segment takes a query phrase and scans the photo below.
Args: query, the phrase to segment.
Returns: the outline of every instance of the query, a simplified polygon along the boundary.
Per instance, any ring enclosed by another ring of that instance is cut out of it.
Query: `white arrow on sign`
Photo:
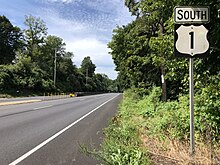
[[[203,25],[197,26],[192,26],[194,25],[188,26],[181,25],[176,31],[178,35],[178,38],[175,45],[178,52],[185,54],[189,54],[192,56],[196,55],[197,54],[202,54],[206,52],[209,48],[209,43],[207,39],[207,35],[208,31]]]

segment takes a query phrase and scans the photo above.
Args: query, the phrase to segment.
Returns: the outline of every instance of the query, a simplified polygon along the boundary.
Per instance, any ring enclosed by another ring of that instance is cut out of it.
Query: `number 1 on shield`
[[[190,39],[190,48],[193,49],[194,49],[194,32],[190,32],[189,34],[191,38]]]

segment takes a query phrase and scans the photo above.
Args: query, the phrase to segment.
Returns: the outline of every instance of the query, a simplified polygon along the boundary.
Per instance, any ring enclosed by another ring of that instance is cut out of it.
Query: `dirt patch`
[[[164,140],[160,140],[154,137],[149,137],[143,134],[140,137],[144,147],[148,149],[148,155],[152,162],[152,164],[159,165],[220,165],[220,160],[219,149],[210,148],[210,145],[206,144],[207,145],[201,144],[196,144],[196,151],[194,157],[190,156],[189,151],[189,146],[186,144],[182,143],[178,141]]]

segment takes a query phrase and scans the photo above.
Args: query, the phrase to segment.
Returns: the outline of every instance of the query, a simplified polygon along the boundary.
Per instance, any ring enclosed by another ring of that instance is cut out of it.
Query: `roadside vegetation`
[[[160,87],[154,87],[147,91],[143,89],[130,89],[124,92],[123,101],[120,105],[118,114],[110,121],[109,127],[104,130],[105,137],[100,150],[92,152],[86,151],[97,158],[101,161],[101,164],[124,165],[137,165],[160,164],[201,164],[220,164],[220,120],[219,113],[220,102],[217,96],[210,99],[210,96],[213,91],[209,91],[209,88],[205,88],[201,94],[202,95],[196,95],[195,102],[195,139],[196,143],[195,154],[193,158],[189,155],[189,100],[188,95],[180,96],[178,100],[169,101],[165,102],[161,101],[162,91]]]
[[[110,53],[114,61],[118,75],[117,81],[121,91],[124,91],[124,98],[119,108],[119,112],[112,120],[109,127],[104,130],[105,137],[101,150],[97,151],[95,155],[101,160],[103,164],[125,165],[129,164],[133,165],[158,164],[220,164],[220,64],[220,20],[218,12],[220,8],[220,4],[218,0],[171,0],[165,1],[161,0],[157,1],[147,0],[125,0],[125,4],[135,19],[127,25],[120,27],[116,27],[113,32],[112,39],[107,46],[112,50]],[[210,53],[208,57],[204,58],[198,58],[194,60],[195,108],[195,154],[193,158],[189,152],[189,138],[190,134],[189,109],[189,60],[185,58],[176,58],[173,53],[174,33],[174,29],[173,10],[175,6],[210,6],[210,22],[208,26],[209,31],[208,35],[210,47]]]
[[[81,92],[103,92],[116,91],[117,89],[114,81],[109,79],[106,74],[96,74],[95,71],[96,67],[89,56],[84,58],[79,68],[78,69],[74,63],[74,56],[73,52],[68,52],[65,47],[66,45],[62,38],[48,34],[46,24],[42,19],[31,15],[26,16],[24,21],[25,29],[20,29],[19,27],[12,25],[9,19],[4,16],[0,16],[0,34],[1,38],[0,43],[0,97],[21,96],[32,95],[36,94],[37,95],[49,92],[72,92],[76,91]]]

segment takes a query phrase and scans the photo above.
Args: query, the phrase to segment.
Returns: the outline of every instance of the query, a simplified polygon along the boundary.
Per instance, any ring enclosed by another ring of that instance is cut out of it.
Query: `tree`
[[[72,60],[73,56],[73,52],[67,52],[65,48],[65,44],[62,38],[51,35],[47,36],[47,30],[46,25],[43,20],[42,20],[31,15],[25,17],[25,21],[24,24],[28,27],[24,32],[24,38],[15,38],[19,36],[12,30],[17,30],[16,32],[20,32],[20,28],[15,28],[11,25],[9,20],[4,17],[0,17],[0,27],[1,37],[0,43],[12,46],[11,49],[8,49],[9,53],[14,52],[13,57],[8,61],[14,60],[12,65],[0,65],[0,85],[1,89],[26,90],[41,92],[42,91],[61,91],[65,92],[82,91],[92,91],[90,92],[98,91],[105,92],[110,84],[110,81],[106,75],[100,74],[95,74],[95,66],[89,57],[85,57],[82,62],[80,70],[74,65]],[[20,48],[15,50],[16,44],[13,44],[21,42],[22,44]],[[54,86],[54,78],[53,76],[56,72],[56,86]],[[1,50],[6,49],[3,45],[0,49]],[[6,63],[6,60],[2,58],[2,62]],[[16,50],[16,59],[15,56],[15,52]],[[8,40],[12,38],[13,40]],[[3,55],[0,50],[1,55]],[[5,50],[4,54],[7,50]]]
[[[125,4],[128,8],[132,15],[134,15],[138,17],[139,17],[140,13],[140,12],[138,8],[138,0],[125,0]]]
[[[111,54],[113,60],[116,66],[116,68],[115,70],[119,72],[118,74],[118,78],[116,79],[120,80],[120,89],[126,89],[130,87],[129,79],[127,75],[127,70],[125,66],[126,60],[130,55],[132,47],[130,49],[128,44],[129,42],[127,35],[129,33],[132,26],[132,24],[128,24],[127,26],[117,27],[113,31],[112,41],[108,43],[108,48],[112,49],[111,50],[110,54]]]
[[[20,40],[22,36],[22,34],[19,28],[15,26],[13,26],[9,20],[9,19],[4,16],[0,16],[0,55],[1,61],[0,59],[0,64],[8,64],[12,63],[12,62],[15,58],[16,53],[17,49],[21,46],[21,44]]]
[[[0,65],[0,92],[5,91],[3,90],[8,90],[14,87],[13,76],[13,74],[11,68],[12,68],[11,65]]]
[[[112,39],[108,46],[112,51],[110,52],[116,66],[116,70],[119,71],[118,80],[121,84],[117,85],[122,89],[132,87],[141,87],[148,88],[149,86],[162,84],[163,94],[163,100],[167,100],[167,98],[177,98],[180,92],[188,92],[188,61],[185,59],[176,59],[173,54],[173,31],[174,27],[173,16],[173,8],[177,5],[206,5],[210,6],[211,16],[210,32],[209,33],[211,49],[211,54],[209,58],[205,59],[197,59],[195,62],[196,72],[201,77],[196,86],[206,84],[209,76],[217,74],[220,69],[218,63],[220,62],[219,53],[220,41],[219,32],[219,18],[217,18],[217,10],[219,9],[220,5],[217,0],[213,0],[208,2],[204,0],[202,1],[195,0],[191,1],[187,0],[179,0],[157,1],[157,2],[150,0],[125,0],[125,4],[133,15],[137,16],[135,20],[127,25],[114,29]]]
[[[35,17],[31,15],[27,16],[25,16],[25,20],[24,24],[28,27],[25,31],[25,39],[27,47],[27,52],[28,56],[31,56],[32,60],[35,61],[37,60],[42,53],[40,49],[40,46],[42,46],[46,37],[47,33],[47,28],[45,22],[38,17],[38,18]]]
[[[171,0],[164,1],[160,0],[156,2],[155,2],[151,0],[147,0],[143,1],[144,0],[140,1],[140,9],[143,15],[144,15],[148,14],[151,20],[153,20],[154,24],[156,24],[155,29],[157,33],[155,33],[157,38],[161,38],[160,39],[159,41],[163,42],[160,44],[153,44],[152,47],[153,45],[152,49],[156,49],[153,47],[157,47],[157,55],[160,60],[160,64],[159,65],[161,72],[162,95],[162,100],[165,101],[167,100],[167,85],[165,75],[166,77],[166,66],[165,64],[167,59],[165,58],[167,57],[166,54],[165,49],[161,49],[161,48],[168,44],[164,44],[165,39],[166,39],[165,35],[167,35],[165,28],[165,22],[170,19],[171,16],[172,18],[173,9],[175,5],[175,1]],[[158,42],[156,43],[160,43],[161,42]]]
[[[64,56],[58,61],[57,70],[57,86],[61,89],[65,90],[66,91],[76,91],[78,84],[79,86],[77,74],[77,69],[75,65],[73,65],[72,59],[73,55],[74,54],[70,52],[66,52]]]
[[[109,90],[109,86],[113,84],[112,83],[110,79],[109,79],[107,75],[98,73],[93,77],[93,81],[95,82],[95,87],[97,88],[93,89],[98,92],[105,92]]]
[[[113,59],[116,66],[116,70],[119,71],[119,76],[118,80],[122,83],[120,85],[120,89],[126,89],[132,87],[141,87],[148,88],[154,84],[158,84],[158,77],[161,77],[158,73],[158,69],[152,63],[151,55],[151,51],[149,45],[149,41],[152,34],[151,28],[147,22],[149,17],[144,16],[140,17],[131,23],[126,26],[121,27],[117,27],[114,31],[113,35],[112,40],[107,46],[112,50],[110,53]]]
[[[89,56],[88,56],[84,58],[81,64],[81,68],[80,69],[83,74],[87,77],[93,77],[93,76],[95,72],[95,68],[96,68],[95,64],[93,64],[93,63]]]
[[[57,64],[59,63],[66,53],[65,50],[65,46],[66,44],[64,43],[62,38],[55,36],[50,35],[48,36],[47,36],[42,47],[41,48],[41,55],[38,59],[38,64],[43,70],[47,71],[50,76],[50,78],[53,78],[54,67],[55,57],[55,53],[56,55],[56,60]],[[67,58],[70,58],[74,55],[72,54]]]

